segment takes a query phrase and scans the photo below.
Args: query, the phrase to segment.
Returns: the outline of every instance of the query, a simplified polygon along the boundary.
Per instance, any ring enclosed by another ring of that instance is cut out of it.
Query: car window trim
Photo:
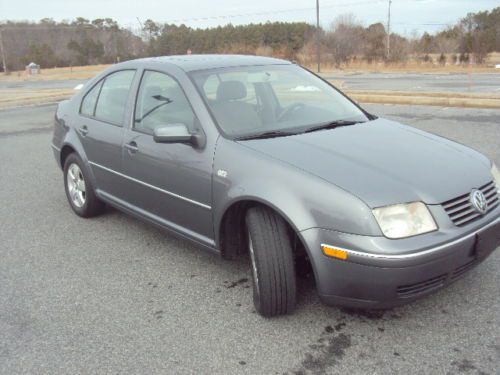
[[[147,72],[152,72],[156,73],[163,74],[173,79],[181,89],[193,114],[200,126],[203,130],[203,126],[201,123],[187,94],[179,80],[173,75],[164,71],[159,70],[155,69],[145,68],[142,71],[140,79],[135,93],[134,108],[132,116],[132,123],[129,129],[134,132],[135,132],[153,137],[155,133],[142,130],[138,130],[135,126],[136,113],[137,109],[137,104],[139,96],[139,92],[140,92],[144,77]]]
[[[79,114],[85,117],[90,117],[82,112],[83,103],[89,94],[99,85],[101,85],[95,102],[93,108],[92,115],[95,115],[95,110],[98,98],[99,98],[101,89],[102,89],[102,85],[104,82],[107,76],[103,78],[102,78],[93,85],[91,87],[89,90],[87,90],[80,102],[79,110]]]
[[[361,106],[361,105],[351,98],[341,90],[335,86],[335,85],[311,70],[306,67],[299,64],[295,64],[305,70],[325,83],[331,87],[335,90],[341,95],[349,101],[363,113],[370,121],[374,120],[378,118],[379,117],[370,113],[362,107]]]
[[[118,127],[125,128],[125,115],[121,124],[114,123],[106,120],[101,119],[95,116],[95,113],[100,96],[102,89],[107,78],[113,74],[126,71],[134,71],[134,76],[131,83],[133,83],[137,69],[135,68],[128,68],[126,69],[116,70],[110,73],[103,77],[88,90],[81,101],[79,115],[86,118],[110,125]],[[101,82],[102,82],[96,102],[94,106],[93,116],[91,116],[81,113],[81,108],[84,100],[87,95]],[[132,85],[128,93],[128,98],[132,91]]]

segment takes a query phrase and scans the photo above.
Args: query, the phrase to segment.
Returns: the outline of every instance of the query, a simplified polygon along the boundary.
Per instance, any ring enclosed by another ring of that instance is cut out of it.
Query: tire
[[[265,317],[289,314],[294,311],[296,304],[296,281],[293,251],[287,225],[283,219],[271,210],[265,207],[256,207],[248,210],[246,217],[246,222],[248,233],[248,247],[251,259],[253,286],[253,299],[256,310]]]
[[[97,197],[90,181],[89,175],[86,167],[80,158],[76,153],[71,153],[66,159],[64,165],[64,183],[66,195],[69,203],[73,211],[79,216],[86,218],[96,216],[102,212],[104,205]]]

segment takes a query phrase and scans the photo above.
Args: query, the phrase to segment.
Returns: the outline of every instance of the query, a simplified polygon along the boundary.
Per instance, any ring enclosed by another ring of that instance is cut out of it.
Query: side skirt
[[[199,245],[213,253],[220,254],[220,250],[216,248],[214,240],[187,229],[142,209],[118,198],[99,189],[96,189],[96,193],[99,199],[121,211],[148,222],[180,238],[186,239]]]

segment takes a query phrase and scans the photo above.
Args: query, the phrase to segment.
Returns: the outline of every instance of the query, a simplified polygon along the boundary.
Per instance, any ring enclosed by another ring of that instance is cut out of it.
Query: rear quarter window
[[[103,83],[103,80],[102,80],[97,84],[87,93],[83,99],[81,104],[80,113],[87,116],[92,116],[92,118],[95,114],[95,109],[100,90]]]

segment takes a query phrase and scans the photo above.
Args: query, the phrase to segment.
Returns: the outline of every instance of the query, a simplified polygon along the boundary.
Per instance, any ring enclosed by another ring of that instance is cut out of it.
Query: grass
[[[32,89],[0,89],[0,109],[2,109],[30,105],[51,103],[60,101],[66,99],[71,96],[74,92],[72,89],[40,89],[36,90]]]
[[[500,72],[499,69],[495,69],[493,66],[481,65],[470,65],[466,66],[458,65],[436,65],[429,63],[418,63],[414,62],[386,64],[384,63],[377,63],[369,64],[365,62],[358,63],[351,63],[347,65],[340,65],[338,68],[330,64],[321,64],[321,73],[336,73],[340,72],[355,73],[439,73],[471,74],[476,73],[491,73]],[[306,65],[311,71],[316,71],[318,65],[314,64]]]
[[[62,80],[67,80],[80,79],[85,80],[91,78],[109,66],[110,65],[92,65],[90,66],[67,67],[61,68],[54,68],[42,69],[40,74],[34,75],[30,75],[23,71],[10,72],[10,74],[0,74],[0,81],[39,81]]]

